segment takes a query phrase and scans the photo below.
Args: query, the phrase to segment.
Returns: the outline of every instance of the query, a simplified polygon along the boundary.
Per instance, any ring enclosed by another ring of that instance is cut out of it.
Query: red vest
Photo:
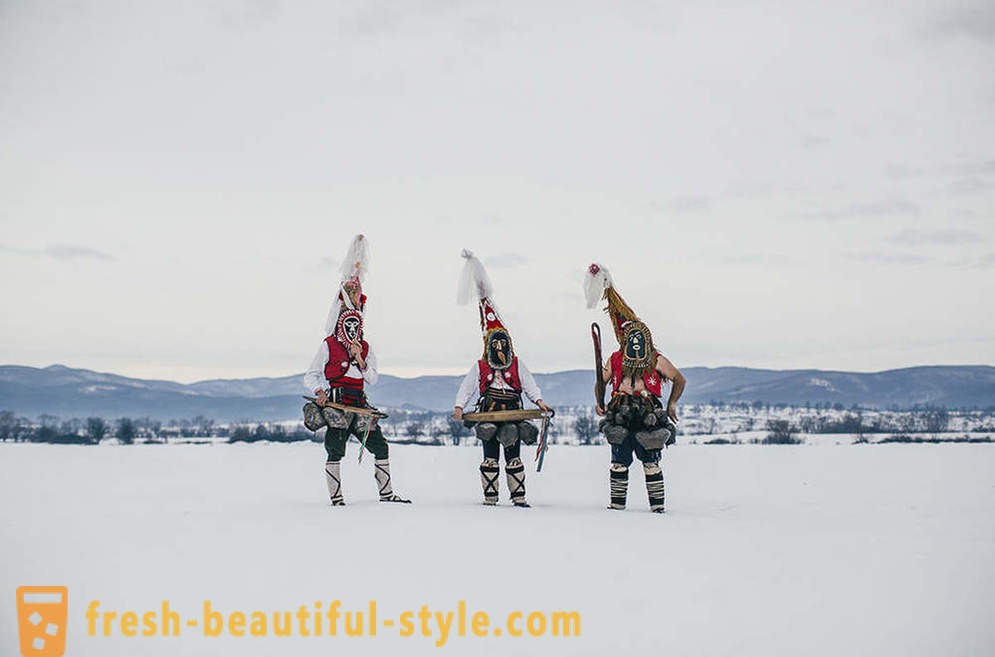
[[[660,374],[655,369],[644,372],[643,379],[646,390],[656,397],[662,397],[662,379]],[[613,353],[610,358],[610,364],[612,379],[613,394],[619,389],[622,379],[622,368],[623,358],[621,350]]]
[[[484,395],[496,376],[502,376],[507,384],[517,393],[522,393],[522,385],[519,377],[518,362],[517,357],[513,357],[511,365],[503,370],[495,371],[484,359],[478,360],[479,370],[479,391],[480,395]]]
[[[325,368],[324,374],[330,385],[358,389],[363,389],[363,377],[357,378],[345,376],[349,368],[350,355],[347,349],[333,334],[325,339],[329,352],[329,358]],[[362,349],[361,353],[364,360],[368,357],[369,345],[366,341],[361,340]]]

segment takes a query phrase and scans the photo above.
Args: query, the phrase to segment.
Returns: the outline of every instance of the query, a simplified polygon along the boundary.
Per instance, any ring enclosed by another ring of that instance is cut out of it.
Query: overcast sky
[[[372,244],[367,330],[384,372],[407,376],[464,371],[481,352],[476,309],[454,305],[461,247],[471,248],[485,260],[519,355],[537,372],[592,366],[589,323],[605,316],[584,308],[580,279],[594,259],[610,268],[621,294],[652,329],[658,347],[678,365],[877,370],[923,364],[995,364],[995,6],[990,2],[829,3],[655,2],[386,2],[0,1],[0,363],[45,366],[51,363],[182,381],[221,377],[280,376],[304,370],[319,343],[340,260],[353,233],[364,232]]]

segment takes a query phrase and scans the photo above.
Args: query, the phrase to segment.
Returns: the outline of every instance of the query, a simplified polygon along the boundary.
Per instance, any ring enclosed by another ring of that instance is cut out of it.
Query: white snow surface
[[[502,472],[502,506],[480,506],[479,448],[395,446],[391,450],[395,489],[416,501],[410,506],[377,503],[370,457],[358,467],[354,442],[342,466],[347,507],[329,508],[323,477],[324,450],[316,443],[96,447],[0,444],[1,555],[0,654],[18,654],[14,588],[23,585],[67,585],[70,591],[68,655],[410,655],[450,653],[484,655],[827,655],[963,656],[995,653],[995,445],[680,446],[665,453],[668,512],[661,516],[648,512],[641,468],[633,467],[629,511],[606,511],[608,448],[552,446],[542,473],[535,474],[531,448],[525,448],[531,509],[510,508]],[[295,611],[302,605],[342,600],[343,610],[364,610],[376,598],[381,619],[429,605],[434,610],[455,610],[460,599],[500,623],[510,611],[577,610],[581,618],[581,637],[457,637],[454,632],[440,649],[435,622],[431,639],[381,628],[375,637],[265,637],[207,637],[184,626],[181,637],[88,637],[84,612],[90,600],[100,600],[101,610],[157,610],[166,599],[185,618],[200,618],[205,598],[219,611]]]

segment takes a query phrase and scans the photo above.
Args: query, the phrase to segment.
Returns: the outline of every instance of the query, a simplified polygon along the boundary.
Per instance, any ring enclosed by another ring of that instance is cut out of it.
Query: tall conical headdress
[[[655,366],[655,353],[649,328],[642,322],[615,289],[613,280],[609,271],[600,263],[593,263],[589,267],[585,277],[584,289],[587,308],[593,308],[601,298],[607,301],[606,312],[609,316],[615,335],[623,354],[623,376],[640,376]]]
[[[364,235],[360,234],[354,237],[340,267],[341,278],[325,323],[325,336],[333,334],[336,330],[340,315],[344,310],[355,311],[360,314],[364,311],[367,298],[362,291],[362,284],[368,269],[370,256],[368,242]]]
[[[493,286],[482,263],[471,251],[464,249],[460,255],[466,260],[458,284],[457,305],[467,305],[472,297],[477,299],[480,319],[480,324],[484,345],[483,357],[494,369],[503,369],[509,366],[513,357],[513,351],[510,334],[504,325],[493,299]],[[504,339],[507,343],[506,353],[490,349],[492,341]]]

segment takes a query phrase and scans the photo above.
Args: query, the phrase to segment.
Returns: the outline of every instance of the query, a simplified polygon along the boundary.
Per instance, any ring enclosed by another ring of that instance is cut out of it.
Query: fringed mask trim
[[[361,313],[355,310],[345,310],[340,313],[337,323],[335,335],[340,342],[345,345],[349,345],[352,342],[362,340],[362,332],[363,318]]]
[[[485,339],[485,347],[483,357],[490,367],[495,370],[502,370],[507,368],[511,365],[514,355],[512,342],[510,336],[504,328],[494,328],[487,332]]]

